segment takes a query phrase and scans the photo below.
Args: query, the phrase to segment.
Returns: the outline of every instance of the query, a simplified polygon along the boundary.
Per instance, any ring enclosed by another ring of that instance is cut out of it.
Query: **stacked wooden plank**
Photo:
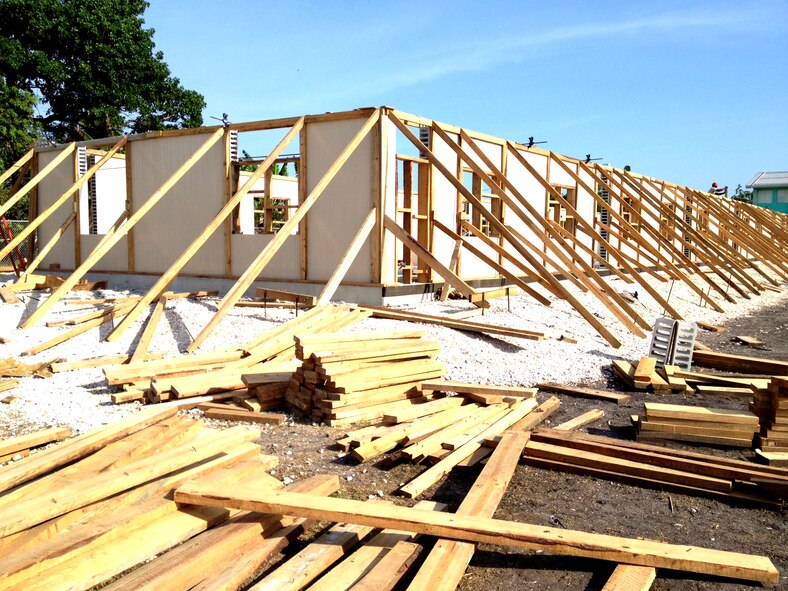
[[[295,355],[302,362],[291,379],[285,395],[288,406],[295,411],[335,426],[365,420],[378,418],[401,405],[426,400],[418,387],[422,381],[437,378],[443,375],[446,366],[436,360],[440,348],[438,343],[423,339],[423,331],[402,331],[398,332],[377,331],[373,332],[349,332],[318,334],[299,334],[295,340]]]
[[[758,417],[752,413],[725,409],[645,402],[645,417],[632,417],[638,429],[638,439],[665,439],[726,446],[750,448],[754,437],[759,429]]]
[[[282,520],[269,518],[265,524],[245,518],[245,512],[211,509],[177,504],[172,498],[172,490],[195,477],[231,486],[241,480],[260,487],[281,487],[267,472],[278,463],[275,457],[261,455],[259,447],[251,442],[260,434],[257,430],[238,427],[219,432],[207,429],[199,422],[179,416],[175,407],[157,407],[142,410],[116,423],[56,445],[0,469],[0,566],[0,587],[10,590],[87,589],[123,575],[114,585],[135,574],[125,572],[159,555],[168,556],[171,547],[213,546],[215,540],[242,547],[260,537],[261,530],[281,531]],[[308,486],[302,486],[300,491],[327,494],[337,490],[336,479],[322,478]],[[177,559],[193,568],[204,558],[194,553],[189,561],[182,551]]]
[[[767,396],[755,396],[752,405],[752,409],[758,416],[760,420],[760,433],[758,437],[758,443],[763,453],[779,453],[784,454],[788,453],[788,378],[782,377],[773,377],[769,386]],[[783,459],[774,457],[773,460]]]
[[[121,387],[126,390],[111,397],[117,403],[136,400],[152,403],[208,395],[218,399],[227,399],[248,394],[247,399],[253,396],[243,376],[251,376],[246,380],[253,380],[255,389],[262,386],[281,390],[300,363],[295,357],[294,335],[298,333],[312,334],[344,329],[364,319],[369,314],[341,306],[321,306],[301,314],[262,334],[239,349],[214,351],[158,360],[136,362],[104,368],[107,384]]]
[[[412,498],[416,497],[450,473],[454,467],[474,465],[486,458],[500,441],[500,437],[509,429],[519,432],[531,430],[561,405],[555,396],[538,406],[532,389],[523,389],[516,393],[510,388],[505,395],[483,392],[483,385],[447,382],[446,390],[460,391],[459,395],[436,399],[386,414],[381,422],[348,433],[336,442],[340,448],[349,451],[358,461],[367,461],[391,452],[385,463],[389,464],[399,461],[433,464],[418,477],[400,488],[399,493]],[[467,398],[462,390],[470,390]]]
[[[636,365],[622,359],[612,360],[611,367],[613,371],[630,389],[649,390],[656,392],[685,391],[687,387],[687,383],[673,378],[671,367],[657,370],[655,358],[643,357]]]
[[[778,498],[764,486],[764,481],[774,480],[788,486],[788,470],[705,454],[684,451],[612,438],[554,429],[539,429],[531,434],[531,439],[525,447],[524,463],[544,468],[589,475],[650,488],[674,490],[687,494],[706,496],[736,503],[757,505],[775,509],[781,508],[785,497]]]

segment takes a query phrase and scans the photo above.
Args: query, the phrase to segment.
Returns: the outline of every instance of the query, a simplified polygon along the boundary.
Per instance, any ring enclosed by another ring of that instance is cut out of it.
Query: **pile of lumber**
[[[447,382],[444,389],[457,395],[440,398],[387,413],[380,422],[346,433],[336,444],[360,462],[371,460],[392,452],[382,463],[389,465],[401,461],[432,465],[416,478],[399,489],[399,494],[414,498],[442,479],[456,466],[472,466],[485,459],[492,451],[506,431],[528,431],[550,416],[561,404],[555,396],[538,406],[533,389],[504,389],[494,393],[495,387]],[[428,386],[438,392],[439,383],[433,382]]]
[[[343,306],[320,306],[299,315],[270,330],[264,332],[241,348],[183,355],[175,358],[136,362],[105,367],[104,374],[108,385],[120,387],[125,391],[112,395],[113,402],[118,403],[137,400],[149,403],[155,403],[198,396],[210,396],[218,401],[246,395],[246,399],[251,399],[259,388],[281,392],[300,363],[295,357],[295,335],[299,333],[312,334],[342,330],[366,318],[369,314]],[[269,404],[274,398],[264,397],[259,402]],[[282,395],[277,400],[281,405]]]
[[[15,461],[29,455],[31,449],[51,443],[71,436],[71,429],[66,427],[53,427],[28,434],[9,438],[0,441],[0,464],[13,460]]]
[[[773,377],[766,395],[755,395],[751,408],[758,416],[760,421],[760,433],[758,439],[758,443],[761,450],[761,457],[771,462],[788,461],[788,377]]]
[[[423,339],[423,331],[374,332],[349,332],[318,334],[310,333],[299,334],[295,339],[295,355],[301,362],[291,379],[285,395],[288,406],[294,411],[334,426],[344,425],[359,421],[380,418],[385,413],[414,402],[427,400],[418,387],[422,381],[442,377],[446,367],[436,359],[440,349],[439,343]]]
[[[645,402],[645,417],[632,416],[638,431],[638,439],[664,439],[725,446],[749,448],[753,446],[753,439],[759,428],[759,418],[752,413],[725,409]]]
[[[274,532],[288,525],[281,517],[252,521],[246,512],[178,504],[172,498],[172,491],[190,479],[210,477],[211,481],[229,486],[242,481],[258,487],[282,487],[280,483],[266,473],[278,463],[275,457],[261,455],[259,447],[252,442],[260,432],[240,426],[219,432],[207,429],[199,422],[179,416],[176,407],[147,408],[120,421],[49,448],[0,469],[0,573],[0,588],[11,590],[87,589],[117,578],[112,584],[121,587],[139,571],[125,572],[152,559],[158,565],[173,562],[209,576],[199,562],[213,563],[205,553],[229,547],[252,549],[262,530]],[[337,483],[325,477],[300,488],[301,492],[328,494],[337,490]]]
[[[525,449],[524,462],[528,465],[591,476],[651,488],[672,490],[686,494],[706,496],[729,502],[780,509],[788,496],[788,470],[744,461],[576,432],[553,429],[538,429],[532,433]],[[779,497],[774,492],[776,482],[783,488]]]
[[[679,374],[680,368],[668,365],[660,369],[656,368],[657,359],[650,357],[642,357],[637,364],[632,364],[626,360],[618,359],[612,361],[611,366],[613,371],[630,389],[647,390],[658,392],[689,392],[693,390]]]

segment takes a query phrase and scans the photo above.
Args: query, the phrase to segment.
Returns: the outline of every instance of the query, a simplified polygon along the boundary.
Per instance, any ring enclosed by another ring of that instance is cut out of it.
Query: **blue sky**
[[[207,102],[205,118],[227,112],[235,122],[384,105],[505,138],[526,141],[529,136],[550,141],[545,147],[567,155],[600,157],[611,164],[705,190],[713,180],[732,187],[745,184],[760,170],[788,170],[788,1],[533,2],[425,1],[270,2],[225,0],[222,4],[205,0],[150,0],[145,25],[156,29],[154,40],[172,71],[186,87],[202,92]]]

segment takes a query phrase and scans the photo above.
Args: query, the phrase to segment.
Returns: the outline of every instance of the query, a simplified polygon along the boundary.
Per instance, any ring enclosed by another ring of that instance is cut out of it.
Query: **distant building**
[[[788,214],[788,171],[782,172],[758,172],[746,187],[753,189],[753,198],[752,203],[759,206]]]

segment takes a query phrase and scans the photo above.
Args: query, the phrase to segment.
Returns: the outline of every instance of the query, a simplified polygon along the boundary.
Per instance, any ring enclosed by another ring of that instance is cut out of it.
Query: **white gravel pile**
[[[631,334],[591,293],[581,293],[569,284],[567,288],[623,342],[621,348],[613,349],[567,302],[550,297],[552,304],[545,307],[526,295],[512,297],[510,312],[505,298],[492,301],[494,307],[472,321],[543,332],[551,338],[539,341],[474,334],[422,324],[426,337],[440,342],[442,351],[439,357],[447,366],[447,378],[480,383],[529,386],[543,380],[570,383],[599,378],[614,358],[637,359],[647,353],[650,334],[643,339]],[[18,397],[12,404],[0,404],[0,431],[8,434],[27,432],[50,425],[67,425],[80,432],[105,424],[136,410],[139,404],[113,405],[108,396],[113,390],[105,385],[101,369],[87,369],[56,374],[50,378],[22,378],[19,387],[0,396],[12,394]],[[9,344],[0,344],[0,359],[14,357],[29,363],[57,358],[73,360],[132,352],[143,330],[144,314],[117,342],[103,341],[111,329],[108,323],[32,357],[21,357],[22,352],[71,328],[67,326],[48,327],[41,325],[20,331],[16,328],[47,296],[45,292],[22,293],[22,304],[0,304],[0,336],[12,339]],[[184,350],[216,311],[217,299],[170,300],[159,324],[150,351],[175,355]],[[718,301],[727,310],[723,315],[699,304],[700,297],[682,283],[662,283],[652,279],[651,284],[689,321],[703,320],[718,323],[788,301],[788,289],[779,293],[767,291],[746,301],[734,293],[737,304]],[[294,311],[253,308],[234,308],[204,344],[201,351],[239,347],[273,326],[294,316]],[[663,314],[662,308],[637,285],[638,299],[633,307],[650,323]],[[424,300],[416,309],[425,313],[445,313],[470,308],[467,301],[436,302]],[[59,302],[46,317],[48,321],[78,316],[91,310]],[[378,328],[395,330],[413,326],[397,321],[370,318],[353,328],[358,331]],[[73,298],[122,297],[135,292],[106,290],[97,293],[73,294]],[[624,282],[611,278],[610,289],[622,289]],[[577,345],[557,339],[563,335],[577,340]]]

